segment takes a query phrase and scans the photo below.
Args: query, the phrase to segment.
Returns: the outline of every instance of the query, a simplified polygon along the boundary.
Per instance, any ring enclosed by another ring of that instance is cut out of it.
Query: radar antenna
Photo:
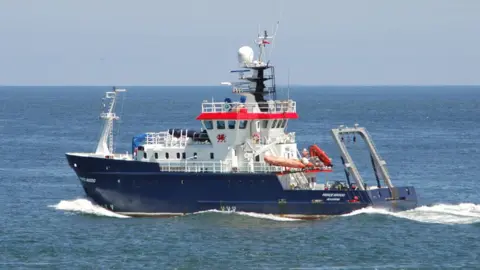
[[[275,101],[276,97],[276,91],[274,66],[267,62],[265,51],[266,45],[270,44],[274,36],[269,36],[266,29],[262,34],[258,34],[255,43],[258,47],[259,51],[258,59],[254,60],[254,53],[252,48],[248,46],[243,46],[238,49],[238,64],[241,69],[234,70],[230,71],[239,75],[240,82],[222,82],[223,85],[228,85],[233,86],[233,93],[241,94],[244,93],[248,93],[252,95],[257,103],[260,111],[265,112],[269,110],[266,97],[268,96]],[[248,72],[249,74],[244,74]]]
[[[256,42],[259,47],[259,54],[258,61],[260,65],[262,62],[262,56],[263,56],[265,52],[265,48],[267,44],[271,44],[272,43],[268,40],[275,38],[271,36],[268,36],[267,32],[265,29],[263,36],[262,36],[259,34],[257,39]]]

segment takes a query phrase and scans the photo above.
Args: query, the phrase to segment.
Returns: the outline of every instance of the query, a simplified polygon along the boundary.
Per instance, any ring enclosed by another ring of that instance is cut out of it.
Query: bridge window
[[[280,120],[282,119],[278,120],[276,127],[276,128],[280,128],[284,120]]]
[[[167,151],[165,154],[165,158],[168,159],[169,159],[169,153]]]
[[[217,123],[217,129],[225,129],[225,121],[221,120],[223,121],[216,121]]]
[[[277,119],[273,120],[271,128],[275,128],[276,126],[277,120],[275,120]]]
[[[213,159],[214,159],[214,153],[210,153],[210,158]]]
[[[286,125],[287,121],[285,118],[282,123],[281,128],[284,128]]]
[[[180,159],[180,153],[176,153],[177,159]]]
[[[158,159],[158,153],[155,153],[155,159]]]
[[[267,128],[268,126],[268,120],[263,120],[262,123],[262,128]]]
[[[213,121],[209,120],[208,121],[204,121],[205,128],[209,130],[213,129]]]
[[[239,124],[239,128],[241,129],[245,129],[247,125],[247,122],[249,121],[245,120],[241,120]]]
[[[186,159],[186,153],[184,151],[182,154],[182,159]]]
[[[235,120],[232,120],[228,121],[228,128],[231,129],[235,129],[236,125],[236,121]]]
[[[255,156],[255,161],[258,162],[260,161],[260,156],[258,155]]]
[[[143,155],[146,160],[147,157],[147,153],[145,151]]]

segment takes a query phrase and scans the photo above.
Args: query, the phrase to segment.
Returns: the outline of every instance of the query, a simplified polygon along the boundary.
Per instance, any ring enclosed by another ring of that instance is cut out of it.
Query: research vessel
[[[214,209],[269,214],[292,218],[311,219],[344,214],[369,206],[395,210],[405,210],[417,207],[417,198],[414,186],[393,186],[385,162],[380,156],[367,129],[356,124],[351,127],[341,126],[331,129],[330,134],[340,153],[339,164],[345,172],[346,179],[338,181],[322,181],[320,177],[333,171],[332,158],[315,143],[304,149],[298,149],[295,132],[287,132],[287,122],[298,120],[297,105],[293,99],[281,100],[276,98],[275,69],[265,58],[265,48],[273,39],[265,32],[255,40],[258,47],[258,58],[254,59],[254,50],[249,46],[243,46],[238,51],[238,69],[230,71],[238,75],[239,81],[223,83],[232,86],[233,97],[218,101],[203,101],[198,118],[201,129],[179,129],[173,128],[159,132],[148,132],[133,136],[131,153],[113,153],[113,124],[119,118],[115,112],[117,98],[125,89],[115,88],[104,95],[104,110],[99,116],[104,122],[95,153],[66,153],[68,164],[76,174],[87,196],[99,205],[111,211],[128,216],[177,216]],[[344,138],[347,134],[363,140],[370,154],[371,162],[376,177],[374,185],[366,185],[349,152]]]

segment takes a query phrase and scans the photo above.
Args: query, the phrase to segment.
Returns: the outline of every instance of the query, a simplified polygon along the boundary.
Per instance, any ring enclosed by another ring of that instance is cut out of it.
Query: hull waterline
[[[160,171],[158,164],[128,160],[120,160],[81,156],[67,154],[67,160],[79,178],[86,195],[99,205],[111,211],[124,215],[135,217],[167,217],[178,216],[215,209],[217,210],[259,213],[299,219],[317,219],[329,216],[346,214],[370,206],[395,211],[399,211],[411,209],[417,207],[417,201],[414,187],[397,187],[397,193],[401,196],[396,200],[389,199],[391,195],[389,188],[383,188],[363,191],[357,190],[283,190],[277,175],[272,173],[258,174],[239,173],[235,174],[209,173],[164,172]],[[358,201],[351,202],[357,195]]]

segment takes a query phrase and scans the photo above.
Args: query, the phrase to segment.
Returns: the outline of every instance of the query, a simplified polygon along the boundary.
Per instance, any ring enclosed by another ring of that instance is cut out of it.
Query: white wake
[[[48,206],[58,210],[101,216],[121,218],[130,218],[127,216],[121,215],[110,211],[102,207],[87,199],[80,198],[73,200],[62,200],[57,204]],[[280,217],[268,214],[253,213],[233,211],[208,210],[192,213],[195,214],[210,213],[231,214],[238,215],[247,216],[255,218],[267,219],[277,221],[298,221],[298,219]]]
[[[193,213],[194,214],[213,213],[230,214],[237,215],[246,216],[254,218],[266,219],[276,221],[302,221],[299,219],[289,218],[285,217],[281,217],[270,214],[265,214],[249,212],[235,211],[224,211],[212,209],[212,210],[201,211]]]
[[[128,218],[128,216],[124,216],[110,211],[100,206],[99,206],[87,199],[77,199],[73,200],[61,200],[58,204],[48,206],[60,210],[74,212],[93,215],[102,216],[121,218]]]
[[[394,216],[395,217],[407,219],[419,222],[427,223],[450,224],[471,224],[480,222],[480,206],[472,203],[461,203],[459,204],[438,204],[430,206],[421,206],[414,209],[401,212],[390,212],[386,210],[376,209],[370,207],[361,209],[348,214],[342,216],[352,216],[362,214],[378,214]]]
[[[377,209],[369,207],[358,210],[348,214],[342,215],[343,217],[365,214],[372,214],[387,215],[419,222],[427,223],[448,224],[467,224],[480,223],[480,205],[471,203],[462,203],[458,204],[438,204],[430,206],[421,206],[414,209],[400,212],[392,212],[382,209]],[[101,216],[120,218],[129,218],[129,217],[112,212],[98,205],[87,199],[81,198],[72,200],[62,200],[57,204],[48,206],[59,210]],[[194,214],[213,213],[237,215],[246,216],[254,218],[266,219],[276,221],[301,221],[301,219],[282,217],[270,214],[253,213],[247,212],[233,211],[208,210],[192,213]]]

